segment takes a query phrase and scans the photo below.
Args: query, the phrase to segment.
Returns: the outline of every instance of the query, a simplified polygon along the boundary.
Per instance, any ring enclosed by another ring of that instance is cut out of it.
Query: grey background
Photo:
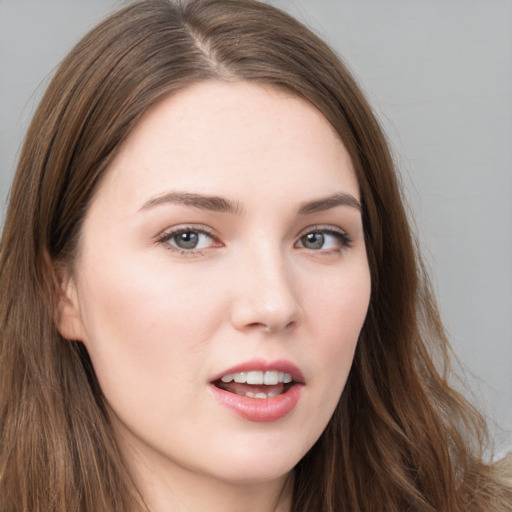
[[[314,29],[342,55],[370,99],[390,139],[416,225],[417,230],[436,290],[442,314],[456,352],[466,368],[465,392],[471,394],[490,419],[499,454],[512,449],[512,39],[512,0],[273,0],[273,4],[288,10]],[[24,132],[52,71],[75,42],[102,17],[124,2],[120,0],[0,0],[0,204],[4,205]]]

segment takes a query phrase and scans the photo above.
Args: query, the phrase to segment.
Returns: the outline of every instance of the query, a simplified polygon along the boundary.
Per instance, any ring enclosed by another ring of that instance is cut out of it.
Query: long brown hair
[[[512,490],[499,466],[482,462],[485,425],[481,416],[448,385],[449,347],[409,227],[387,144],[370,108],[344,65],[322,41],[285,13],[256,0],[193,0],[179,5],[167,0],[142,0],[114,14],[86,36],[62,63],[40,104],[28,132],[11,193],[0,252],[0,502],[1,511],[59,512],[138,511],[145,509],[118,450],[89,357],[82,343],[62,339],[54,324],[59,283],[54,268],[72,263],[84,215],[95,189],[123,141],[147,110],[168,94],[201,80],[252,81],[283,88],[309,101],[328,119],[350,152],[361,189],[365,233],[372,280],[372,297],[351,373],[337,409],[321,438],[297,465],[295,472],[292,512],[447,511],[503,511],[512,509]]]

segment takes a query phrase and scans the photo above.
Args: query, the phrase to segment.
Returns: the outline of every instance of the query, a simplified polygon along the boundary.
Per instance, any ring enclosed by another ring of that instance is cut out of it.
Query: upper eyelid
[[[203,251],[207,251],[213,247],[187,248],[182,248],[172,243],[172,239],[184,232],[194,232],[205,235],[210,238],[213,246],[220,241],[219,237],[215,235],[214,231],[210,228],[202,227],[195,227],[191,225],[179,225],[174,227],[168,228],[161,232],[155,239],[155,245],[164,246],[166,250],[186,256],[192,257],[203,254]],[[224,245],[221,241],[222,246]]]
[[[312,225],[302,229],[296,236],[299,238],[305,234],[316,231],[335,232],[348,236],[349,236],[349,232],[345,229],[335,225],[329,224],[320,224],[316,225]]]
[[[204,226],[198,226],[191,224],[184,224],[167,228],[160,232],[156,237],[157,240],[168,238],[172,236],[183,232],[192,231],[202,233],[207,235],[213,238],[219,238],[215,231],[211,228]]]
[[[349,248],[353,246],[354,240],[351,234],[346,230],[338,226],[330,224],[325,225],[316,225],[310,226],[304,229],[297,235],[295,244],[299,242],[304,236],[310,233],[314,233],[314,232],[331,234],[332,237],[337,235],[341,242],[345,247],[345,248]]]

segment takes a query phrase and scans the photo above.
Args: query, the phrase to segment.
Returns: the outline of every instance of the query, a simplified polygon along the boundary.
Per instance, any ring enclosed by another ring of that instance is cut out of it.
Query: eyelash
[[[305,229],[298,237],[297,243],[301,242],[302,239],[311,234],[322,235],[328,235],[334,237],[339,243],[340,246],[332,249],[318,249],[314,250],[310,249],[312,252],[324,254],[339,254],[353,246],[353,240],[344,230],[331,226],[312,226]],[[307,247],[302,246],[301,248],[308,250]]]
[[[162,233],[157,239],[157,243],[165,245],[166,249],[180,254],[184,256],[194,256],[203,254],[201,249],[185,249],[171,244],[171,240],[185,233],[192,233],[206,236],[212,240],[214,244],[218,239],[214,231],[204,228],[199,228],[191,226],[185,226]]]
[[[311,226],[301,232],[297,238],[294,247],[301,243],[298,248],[309,250],[315,253],[328,254],[342,253],[343,251],[352,247],[353,241],[351,237],[343,230],[332,226]],[[165,245],[167,250],[179,253],[180,255],[187,256],[203,255],[202,249],[191,248],[189,249],[182,248],[171,244],[171,240],[175,239],[182,234],[189,233],[206,236],[212,240],[212,243],[218,242],[218,248],[222,245],[214,231],[209,229],[190,226],[185,226],[167,231],[161,234],[157,239],[157,243]],[[341,246],[329,249],[310,249],[304,246],[302,240],[307,236],[312,234],[317,235],[326,235],[334,237]]]

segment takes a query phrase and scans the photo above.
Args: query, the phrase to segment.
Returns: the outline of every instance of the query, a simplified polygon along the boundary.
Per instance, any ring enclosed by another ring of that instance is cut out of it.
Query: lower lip
[[[219,403],[232,411],[238,416],[246,420],[254,422],[271,422],[279,420],[289,414],[296,406],[301,396],[303,386],[299,384],[295,384],[284,393],[277,396],[264,399],[257,399],[235,394],[218,388],[211,383],[211,389],[214,396]]]

